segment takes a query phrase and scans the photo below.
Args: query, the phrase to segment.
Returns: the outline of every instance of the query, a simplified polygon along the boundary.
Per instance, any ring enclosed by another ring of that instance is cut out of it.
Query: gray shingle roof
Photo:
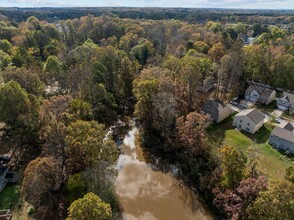
[[[236,116],[247,116],[256,124],[257,124],[264,120],[265,118],[265,117],[261,112],[256,109],[248,109],[244,110],[237,114]]]
[[[289,122],[288,123],[287,122],[283,128],[290,131],[293,131],[294,129],[293,125]]]
[[[272,135],[273,135],[280,138],[288,141],[294,143],[294,132],[288,130],[280,127],[276,126],[273,130],[271,134]]]
[[[259,96],[260,94],[260,99],[267,100],[274,91],[273,89],[268,88],[254,84],[252,84],[247,88],[246,93],[247,94],[249,94],[254,91],[258,92]]]
[[[203,112],[208,113],[206,114],[211,114],[211,116],[214,120],[214,116],[216,118],[218,118],[220,112],[225,110],[230,107],[228,107],[228,106],[219,100],[207,100],[202,107]]]
[[[294,103],[294,94],[289,93],[285,92],[283,92],[283,96],[289,101],[289,103],[293,105]]]

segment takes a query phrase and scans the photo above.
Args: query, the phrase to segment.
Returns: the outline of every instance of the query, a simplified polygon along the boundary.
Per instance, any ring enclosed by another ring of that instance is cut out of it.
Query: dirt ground
[[[30,217],[29,215],[28,217],[28,211],[31,206],[29,203],[25,202],[24,202],[23,206],[19,209],[18,210],[14,210],[12,213],[13,215],[12,220],[35,220],[35,219]]]

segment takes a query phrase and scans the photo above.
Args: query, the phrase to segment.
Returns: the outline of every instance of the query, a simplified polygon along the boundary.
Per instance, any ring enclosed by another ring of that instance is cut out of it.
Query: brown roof
[[[244,110],[237,114],[236,116],[247,116],[256,124],[257,124],[264,120],[265,118],[265,117],[261,112],[256,109],[248,109]]]
[[[294,143],[294,132],[288,130],[280,127],[276,126],[273,130],[271,134],[272,135],[273,135],[280,138],[288,141]]]
[[[268,88],[254,84],[252,84],[247,88],[246,93],[250,93],[254,91],[255,91],[259,94],[261,99],[266,100],[267,100],[274,91],[273,89]]]

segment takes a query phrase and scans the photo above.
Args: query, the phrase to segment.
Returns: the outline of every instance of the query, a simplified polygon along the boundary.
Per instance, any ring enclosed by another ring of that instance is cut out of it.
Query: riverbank
[[[184,184],[177,176],[179,172],[175,166],[167,163],[160,158],[153,155],[148,152],[140,146],[140,132],[137,126],[133,125],[132,129],[127,133],[119,147],[121,152],[118,162],[118,176],[115,183],[116,191],[124,211],[123,216],[126,219],[208,219],[212,219],[211,215],[207,209],[199,195]]]

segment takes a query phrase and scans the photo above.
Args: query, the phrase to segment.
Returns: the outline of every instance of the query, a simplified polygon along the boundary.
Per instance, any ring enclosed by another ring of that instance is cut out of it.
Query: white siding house
[[[279,109],[284,111],[288,111],[293,114],[294,112],[294,94],[289,93],[285,92],[284,92],[282,97],[277,99],[277,105]]]
[[[260,129],[263,125],[265,120],[265,116],[259,111],[256,109],[246,109],[237,114],[234,118],[233,125],[235,127],[239,130],[244,130],[253,134]]]

